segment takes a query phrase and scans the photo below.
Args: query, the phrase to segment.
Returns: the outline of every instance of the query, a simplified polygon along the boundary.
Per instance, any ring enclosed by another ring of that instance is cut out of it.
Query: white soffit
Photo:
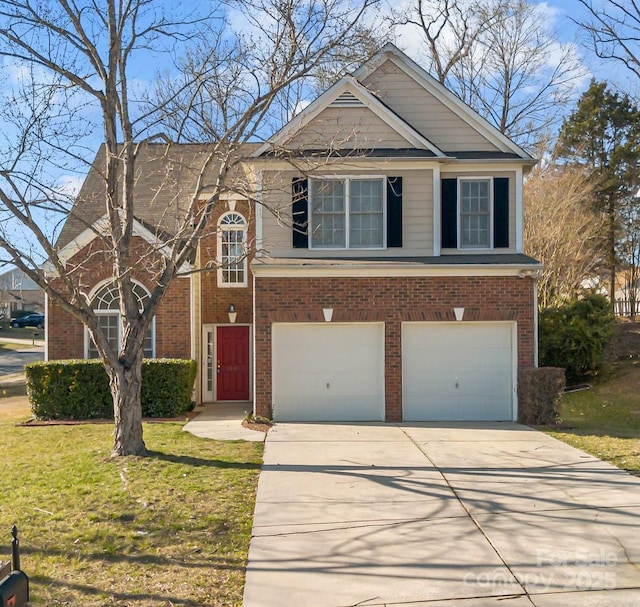
[[[393,262],[385,263],[357,263],[339,264],[322,264],[280,263],[276,264],[262,263],[257,259],[251,265],[251,270],[255,277],[317,277],[412,277],[431,276],[435,277],[454,276],[514,276],[522,278],[529,277],[535,278],[542,268],[540,264],[521,265],[517,264],[431,264]]]

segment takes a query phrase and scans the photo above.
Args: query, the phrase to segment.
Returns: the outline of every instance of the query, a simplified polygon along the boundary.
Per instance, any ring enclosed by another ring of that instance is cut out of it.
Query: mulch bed
[[[254,422],[250,422],[246,420],[242,420],[242,426],[248,429],[262,432],[267,433],[271,427],[269,424],[260,423]]]

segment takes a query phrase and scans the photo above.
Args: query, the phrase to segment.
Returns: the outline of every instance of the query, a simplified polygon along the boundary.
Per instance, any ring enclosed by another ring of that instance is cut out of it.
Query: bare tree
[[[538,147],[547,139],[552,127],[557,126],[563,109],[586,72],[571,44],[560,43],[546,21],[543,7],[526,0],[487,0],[477,3],[458,0],[418,0],[414,15],[405,21],[419,27],[425,41],[429,58],[436,77],[500,130],[521,145],[530,149]]]
[[[147,453],[142,434],[140,392],[144,339],[153,317],[174,279],[192,259],[212,211],[232,176],[242,178],[240,146],[251,139],[268,137],[274,127],[278,100],[328,61],[341,45],[348,46],[361,17],[377,0],[365,0],[353,6],[337,0],[322,0],[311,3],[301,0],[231,0],[213,3],[211,12],[203,12],[204,3],[169,4],[155,0],[116,1],[58,0],[42,3],[31,0],[0,0],[0,55],[15,68],[15,79],[5,92],[3,109],[6,127],[0,165],[0,246],[7,254],[0,262],[13,262],[45,290],[51,300],[85,324],[105,365],[114,402],[115,422],[114,456]],[[104,215],[90,252],[110,265],[119,297],[122,337],[118,348],[113,348],[100,326],[83,278],[86,260],[62,259],[56,237],[60,223],[70,216],[90,229],[95,219],[84,216],[82,207],[54,186],[59,169],[86,171],[85,157],[92,156],[90,134],[100,138],[104,156],[94,172],[102,185]],[[190,197],[162,210],[174,226],[169,236],[163,232],[162,242],[141,252],[134,247],[137,163],[145,142],[168,136],[185,139],[207,115],[206,132],[213,142],[197,158]],[[193,67],[187,80],[175,71],[165,77],[167,84],[157,102],[142,94],[134,75],[143,62],[164,64],[173,56],[183,56]],[[141,254],[152,279],[153,290],[140,311],[132,276]],[[179,119],[170,121],[172,102],[181,107]],[[41,267],[46,257],[49,271]],[[206,184],[206,199],[200,194]],[[212,92],[200,94],[208,86]]]
[[[620,216],[620,233],[619,256],[621,264],[621,273],[624,277],[624,288],[622,292],[626,292],[626,301],[622,301],[622,309],[617,313],[628,314],[634,321],[638,311],[638,290],[640,279],[640,210],[636,192],[621,201]]]
[[[640,78],[640,4],[635,0],[578,0],[587,10],[588,18],[583,20],[575,20],[588,35],[592,48],[598,57],[605,59],[612,59],[625,65],[632,72]]]
[[[538,303],[541,308],[549,307],[576,296],[584,287],[585,282],[597,275],[600,263],[598,251],[600,234],[605,222],[604,214],[594,211],[590,203],[594,192],[594,185],[586,172],[574,167],[564,167],[549,164],[535,168],[525,183],[524,238],[525,252],[541,261],[543,268],[538,284]]]
[[[427,47],[431,71],[442,84],[447,84],[450,73],[454,66],[470,56],[483,29],[490,27],[495,12],[490,5],[481,3],[468,3],[457,0],[417,0],[416,4],[405,14],[399,14],[395,17],[400,24],[411,24],[419,28]]]

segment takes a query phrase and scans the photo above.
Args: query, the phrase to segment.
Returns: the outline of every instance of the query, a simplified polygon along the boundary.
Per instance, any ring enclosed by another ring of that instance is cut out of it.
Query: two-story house
[[[536,365],[536,261],[523,254],[523,177],[535,161],[391,44],[355,72],[337,82],[265,143],[245,147],[246,174],[253,174],[256,204],[231,194],[217,206],[210,235],[202,241],[195,265],[203,269],[212,258],[223,264],[215,271],[194,273],[176,282],[158,314],[148,340],[149,356],[190,356],[201,362],[196,396],[200,402],[251,401],[255,412],[279,420],[366,420],[370,421],[465,420],[516,420],[518,369]],[[166,176],[167,154],[155,154],[148,145],[147,175],[135,186],[141,188],[138,236],[141,244],[158,238],[159,228],[169,234],[173,206],[192,188],[198,156],[205,146],[173,146],[171,155],[181,157],[172,187],[153,187],[155,174]],[[93,355],[84,329],[49,307],[48,358],[63,358]],[[109,277],[95,268],[86,287],[116,341],[118,337],[117,303],[110,294]],[[93,235],[69,220],[61,238],[69,256],[87,257]],[[85,205],[94,189],[91,172],[79,198]],[[141,263],[139,280],[141,302],[148,292]],[[99,221],[98,205],[91,221]]]

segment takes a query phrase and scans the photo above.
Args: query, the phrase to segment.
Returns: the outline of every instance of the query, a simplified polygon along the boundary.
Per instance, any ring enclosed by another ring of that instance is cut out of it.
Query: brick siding
[[[202,273],[201,294],[201,324],[228,324],[228,312],[229,304],[233,304],[237,313],[237,323],[253,323],[252,273],[248,270],[247,287],[218,287],[218,271],[213,267],[211,271]],[[213,230],[201,240],[199,266],[204,269],[208,262],[217,260],[217,233]],[[255,224],[248,201],[237,201],[235,211],[241,214],[248,222],[248,243],[250,251],[254,251],[255,233]],[[229,211],[228,205],[221,203],[213,212],[209,224],[215,228],[221,215]],[[247,269],[249,268],[251,256],[247,260]]]
[[[190,280],[186,278],[176,278],[170,286],[156,314],[156,357],[190,358]],[[47,314],[48,346],[49,359],[85,358],[84,328],[82,323],[49,298]],[[95,286],[112,276],[113,266],[108,254],[101,250],[100,240],[96,239],[70,260],[67,267],[74,268],[71,277],[75,282],[81,284],[86,293],[91,292]],[[131,276],[151,291],[153,274],[158,268],[158,253],[150,253],[148,243],[134,236],[133,249],[144,262],[137,265]]]
[[[534,363],[535,320],[534,315],[534,281],[530,278],[506,277],[444,277],[276,278],[258,277],[255,282],[256,296],[255,343],[256,355],[255,390],[256,396],[255,409],[257,414],[270,417],[272,410],[271,371],[271,323],[276,322],[324,322],[322,308],[334,308],[332,322],[385,322],[385,383],[386,421],[393,422],[402,420],[402,389],[401,322],[406,321],[455,321],[453,307],[465,307],[464,321],[513,321],[517,322],[518,360],[519,367],[531,367]]]

